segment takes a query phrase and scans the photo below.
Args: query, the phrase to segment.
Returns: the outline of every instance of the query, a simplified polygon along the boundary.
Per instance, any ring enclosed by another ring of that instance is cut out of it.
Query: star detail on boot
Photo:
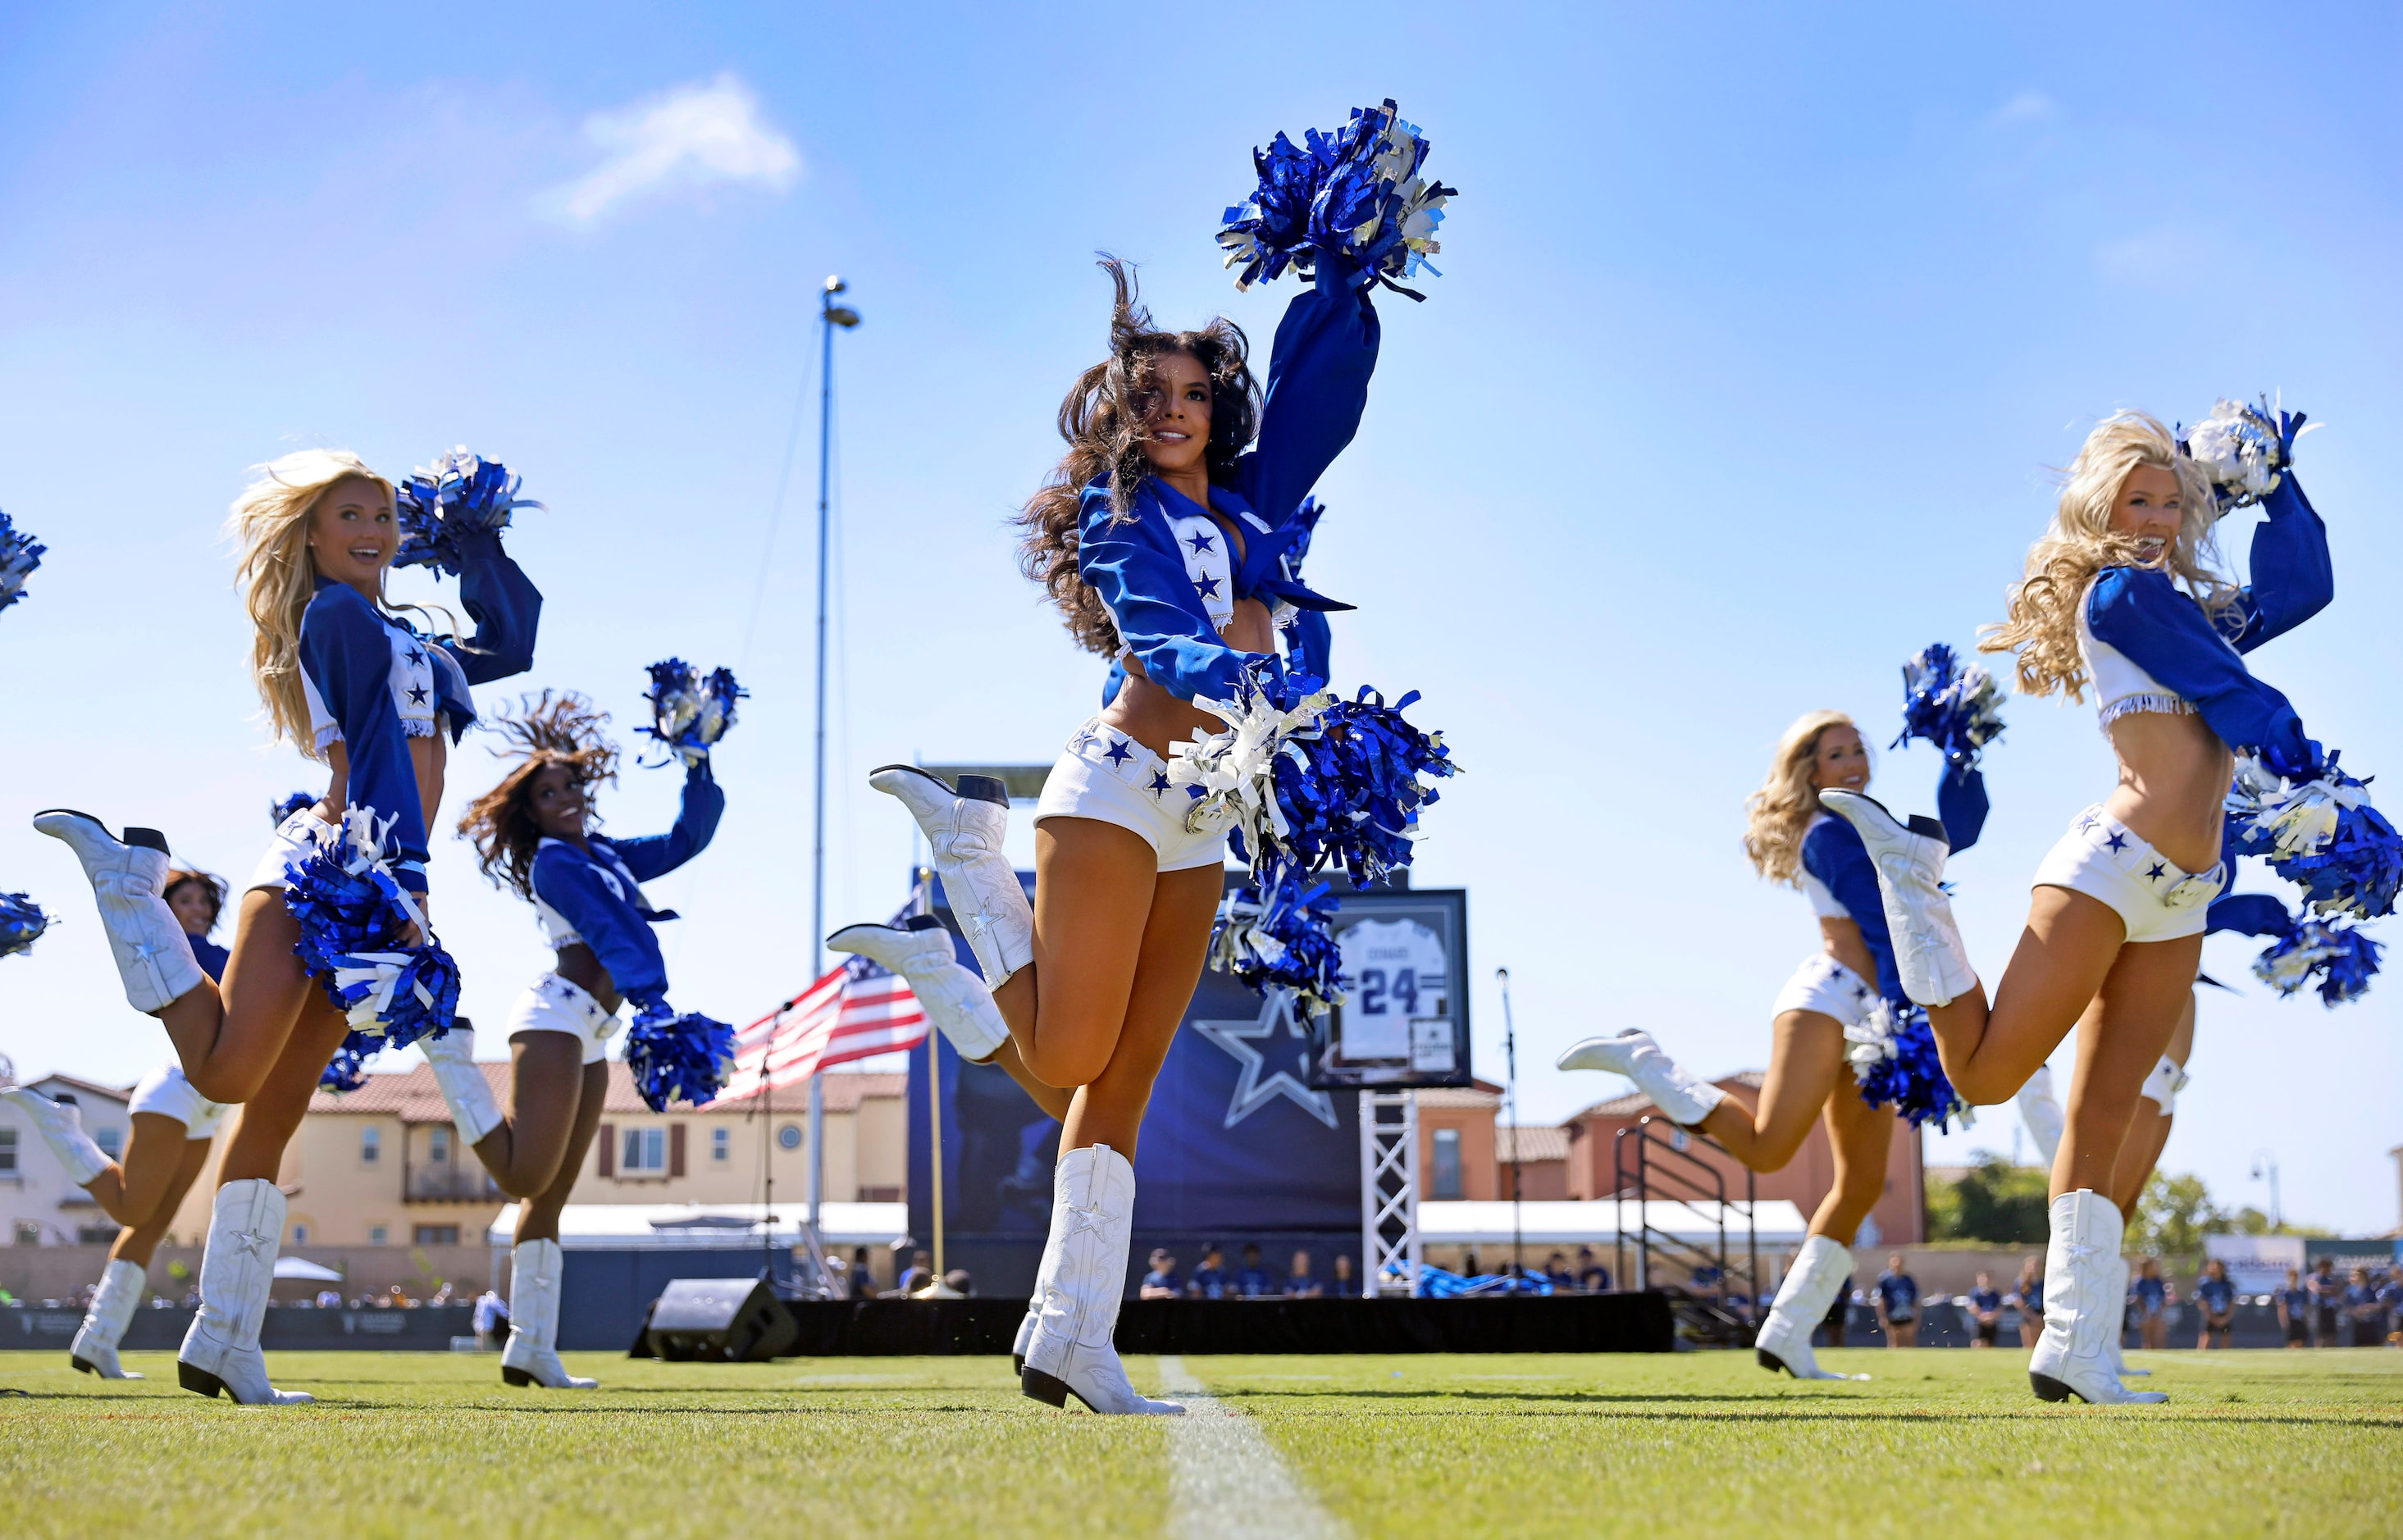
[[[275,1244],[276,1237],[272,1234],[262,1234],[254,1230],[245,1229],[232,1233],[229,1238],[238,1253],[254,1257],[262,1257]]]
[[[2073,1263],[2090,1257],[2098,1254],[2099,1248],[2073,1242],[2066,1248],[2067,1255]]]

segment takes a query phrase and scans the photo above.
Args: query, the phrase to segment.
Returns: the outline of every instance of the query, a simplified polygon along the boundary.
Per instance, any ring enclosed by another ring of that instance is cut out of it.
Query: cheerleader
[[[1857,832],[1822,810],[1821,794],[1832,788],[1860,793],[1870,780],[1869,753],[1851,717],[1821,710],[1799,718],[1782,735],[1765,784],[1748,799],[1745,852],[1760,876],[1800,888],[1818,919],[1824,947],[1804,961],[1772,1003],[1773,1047],[1757,1110],[1684,1069],[1641,1030],[1580,1042],[1560,1058],[1559,1068],[1608,1070],[1631,1077],[1674,1123],[1702,1129],[1754,1172],[1776,1172],[1790,1161],[1815,1120],[1824,1120],[1833,1153],[1836,1181],[1813,1214],[1804,1244],[1783,1282],[1755,1343],[1759,1365],[1801,1379],[1847,1379],[1817,1366],[1810,1339],[1854,1265],[1847,1248],[1885,1187],[1888,1148],[1896,1116],[1865,1099],[1847,1066],[1847,1034],[1861,1029],[1880,1005],[1906,1006],[1870,860]],[[1981,773],[1974,765],[1946,766],[1938,798],[1962,850],[1976,842],[1988,809]]]
[[[0,1091],[32,1115],[36,1128],[68,1173],[121,1228],[111,1247],[109,1261],[69,1351],[73,1367],[103,1379],[143,1379],[120,1366],[118,1349],[145,1292],[146,1269],[158,1244],[203,1167],[224,1108],[196,1093],[179,1066],[168,1063],[154,1070],[137,1084],[130,1100],[131,1131],[122,1163],[110,1160],[82,1129],[77,1107],[21,1087]],[[229,952],[209,938],[229,891],[223,879],[193,870],[170,869],[162,895],[181,924],[195,960],[212,980],[221,979]]]
[[[1074,1090],[1062,1138],[1051,1227],[1035,1283],[1042,1312],[1024,1352],[1022,1390],[1056,1407],[1072,1395],[1095,1412],[1181,1413],[1181,1405],[1141,1397],[1131,1386],[1110,1339],[1124,1286],[1134,1193],[1132,1154],[1149,1090],[1197,983],[1221,896],[1229,815],[1191,816],[1167,771],[1174,744],[1221,730],[1221,720],[1198,703],[1242,700],[1249,673],[1277,667],[1278,618],[1338,606],[1296,583],[1283,561],[1305,532],[1298,515],[1307,492],[1357,430],[1381,335],[1366,273],[1338,255],[1319,255],[1313,286],[1292,301],[1275,336],[1263,409],[1241,330],[1222,318],[1197,331],[1160,330],[1139,305],[1130,270],[1105,259],[1114,292],[1109,356],[1081,375],[1059,413],[1068,452],[1023,514],[1022,570],[1045,584],[1080,645],[1122,665],[1125,680],[1106,707],[1073,735],[1036,807],[1036,890],[1031,906],[1002,847],[1008,800],[999,784],[967,776],[955,787],[910,766],[883,767],[869,784],[901,799],[917,820],[983,977],[945,1026],[965,1060],[990,1061],[1009,1045],[1039,1083]],[[918,986],[925,967],[951,962],[948,936],[854,925],[828,945],[873,957]]]
[[[667,834],[614,839],[595,832],[594,788],[615,779],[616,750],[599,730],[607,718],[580,695],[546,692],[495,724],[515,747],[517,765],[466,810],[457,830],[473,843],[485,877],[532,903],[556,961],[521,994],[507,1025],[511,1057],[509,1109],[505,1115],[475,1055],[473,1032],[456,1028],[422,1045],[455,1125],[504,1192],[521,1201],[513,1248],[508,1335],[500,1367],[505,1383],[563,1389],[593,1388],[597,1380],[567,1375],[555,1349],[563,1267],[558,1222],[600,1123],[607,1085],[606,1051],[623,1001],[664,1008],[666,969],[652,926],[676,915],[652,907],[638,885],[683,867],[711,844],[726,803],[705,751],[689,758],[677,819]]]
[[[1946,1074],[1968,1102],[1990,1104],[2013,1096],[2092,1006],[2051,1180],[2043,1332],[2031,1358],[2031,1387],[2045,1400],[2163,1401],[2162,1394],[2128,1391],[2113,1373],[2106,1345],[2122,1315],[2118,1285],[2123,1221],[2116,1176],[2140,1094],[2190,1005],[2208,906],[2227,883],[2222,812],[2240,748],[2294,784],[2319,782],[2331,771],[2285,696],[2251,676],[2241,657],[2318,612],[2333,594],[2325,529],[2289,471],[2262,500],[2270,517],[2254,536],[2251,587],[2236,589],[2211,569],[2209,535],[2217,510],[2210,478],[2155,418],[2121,411],[2097,426],[2070,467],[2055,515],[1984,648],[2015,651],[2021,689],[2078,699],[2090,683],[2119,768],[2118,787],[2080,815],[2035,872],[2027,928],[1992,1001],[1967,958],[1940,881],[1949,845],[1941,826],[1920,817],[1904,824],[1865,796],[1830,790],[1825,804],[1857,826],[1875,863],[1904,991],[1927,1009]],[[2285,460],[2302,419],[2281,413],[2271,428]]]
[[[340,838],[347,809],[382,825],[393,878],[415,910],[409,944],[426,942],[426,827],[440,799],[448,749],[476,718],[468,687],[529,668],[541,600],[487,527],[456,534],[462,601],[479,626],[473,640],[423,635],[388,608],[382,582],[401,546],[394,485],[347,451],[299,451],[271,463],[235,502],[228,531],[239,546],[238,576],[255,629],[250,670],[277,737],[330,767],[330,784],[323,798],[288,815],[244,888],[222,988],[201,969],[166,899],[167,840],[155,829],[126,826],[120,839],[91,815],[63,809],[37,813],[34,826],[74,849],[91,884],[130,1003],[164,1022],[192,1091],[210,1102],[244,1103],[221,1163],[201,1274],[201,1308],[178,1353],[182,1386],[246,1404],[286,1404],[313,1398],[270,1385],[257,1339],[285,1220],[285,1200],[274,1182],[284,1150],[351,1023],[295,954],[303,927],[286,902],[287,872]]]

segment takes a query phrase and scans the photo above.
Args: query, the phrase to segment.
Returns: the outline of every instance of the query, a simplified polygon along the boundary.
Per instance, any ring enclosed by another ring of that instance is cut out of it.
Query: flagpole
[[[822,284],[821,437],[815,632],[815,716],[812,966],[813,980],[823,974],[825,923],[825,859],[827,637],[830,532],[831,346],[834,330],[854,328],[861,320],[856,310],[834,303],[834,297],[848,290],[842,278],[829,275]],[[822,1208],[824,1198],[824,1090],[814,1066],[809,1080],[808,1113],[809,1233],[813,1256],[822,1252]],[[822,1276],[815,1281],[823,1293],[827,1281]]]

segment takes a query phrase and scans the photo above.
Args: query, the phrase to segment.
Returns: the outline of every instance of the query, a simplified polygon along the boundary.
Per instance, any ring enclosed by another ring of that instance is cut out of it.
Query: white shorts
[[[2047,854],[2032,880],[2035,886],[2056,886],[2086,895],[2107,905],[2123,919],[2128,944],[2165,941],[2201,935],[2206,929],[2207,908],[2228,883],[2227,862],[2200,874],[2191,874],[2167,861],[2097,805],[2087,810]]]
[[[313,805],[294,812],[277,826],[269,848],[254,871],[245,890],[260,888],[283,889],[288,886],[285,867],[301,864],[322,845],[337,839],[339,830],[317,816]]]
[[[1098,716],[1089,721],[1070,742],[1048,777],[1035,814],[1036,824],[1052,817],[1079,817],[1106,823],[1133,831],[1155,848],[1159,872],[1224,866],[1230,815],[1221,811],[1203,820],[1200,828],[1188,828],[1187,820],[1191,798],[1184,789],[1170,787],[1163,761],[1141,743],[1108,727]]]
[[[1825,952],[1812,954],[1792,975],[1777,995],[1771,1009],[1773,1017],[1796,1010],[1816,1012],[1829,1017],[1847,1029],[1865,1020],[1878,1000],[1877,991],[1847,966]]]
[[[604,1060],[608,1040],[621,1024],[615,1015],[603,1009],[588,992],[555,973],[543,974],[518,998],[507,1020],[507,1035],[534,1031],[560,1032],[576,1036],[583,1042],[582,1063],[590,1064]]]
[[[212,1139],[225,1109],[225,1105],[205,1100],[193,1089],[179,1065],[166,1064],[153,1070],[134,1089],[129,1103],[129,1113],[146,1113],[169,1117],[185,1124],[187,1141]]]

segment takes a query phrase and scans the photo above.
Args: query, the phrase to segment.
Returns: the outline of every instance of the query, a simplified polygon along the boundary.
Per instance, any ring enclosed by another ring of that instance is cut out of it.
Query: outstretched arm
[[[707,756],[688,767],[676,823],[666,834],[610,841],[621,860],[641,882],[678,868],[710,844],[725,808],[725,795],[715,779]]]
[[[460,535],[461,564],[460,593],[462,604],[478,625],[474,638],[451,640],[446,645],[470,685],[483,684],[526,672],[532,665],[542,602],[541,594],[503,549],[498,531],[479,531]]]
[[[2155,679],[2194,705],[2213,730],[2232,748],[2256,752],[2282,774],[2317,766],[2318,756],[2293,707],[2280,692],[2252,676],[2233,646],[2215,631],[2196,601],[2177,590],[2166,574],[2153,568],[2107,568],[2097,580],[2089,599],[2089,623],[2095,636],[2123,653]]]
[[[546,846],[537,855],[531,877],[535,893],[571,924],[607,971],[618,993],[642,1004],[663,996],[666,986],[663,959],[651,929],[627,899],[613,891],[597,867],[567,845]]]
[[[2244,590],[2245,621],[2230,639],[2240,652],[2247,652],[2299,625],[2325,608],[2333,599],[2332,566],[2325,525],[2299,484],[2291,468],[2283,471],[2278,486],[2260,500],[2269,519],[2256,529],[2251,546],[2250,567],[2252,581]]]
[[[1313,288],[1295,297],[1278,327],[1271,355],[1260,428],[1255,447],[1243,457],[1238,487],[1260,517],[1275,526],[1287,520],[1320,477],[1356,434],[1381,341],[1381,324],[1356,266],[1324,252],[1317,260]]]

